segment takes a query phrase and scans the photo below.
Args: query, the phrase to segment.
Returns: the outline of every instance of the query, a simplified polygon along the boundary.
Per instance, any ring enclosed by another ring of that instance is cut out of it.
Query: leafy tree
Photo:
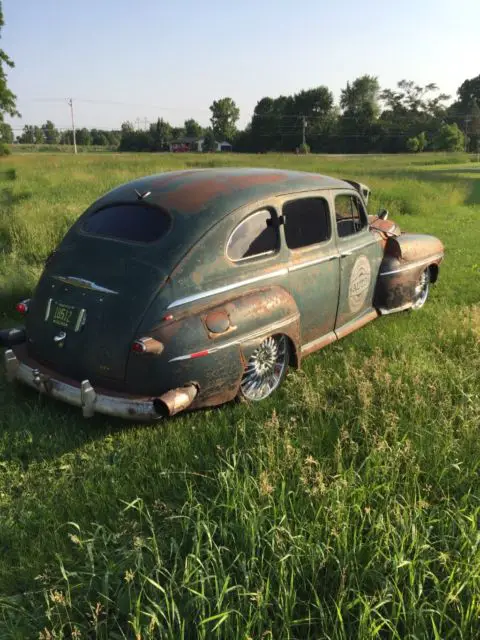
[[[180,138],[182,138],[186,135],[184,127],[172,127],[171,130],[171,138],[172,140],[176,140]]]
[[[465,136],[456,123],[451,124],[443,124],[434,139],[434,147],[436,150],[447,151],[459,151],[463,150],[465,142]]]
[[[7,77],[5,69],[6,67],[13,68],[14,64],[7,54],[0,48],[0,121],[3,122],[5,113],[11,116],[20,116],[16,108],[16,97],[7,86]],[[2,4],[0,0],[0,34],[4,23],[2,7]]]
[[[120,143],[121,137],[121,133],[120,131],[112,130],[113,131],[109,131],[105,132],[106,136],[108,140],[108,144],[114,146],[118,146]]]
[[[22,134],[19,136],[18,141],[23,144],[33,144],[35,143],[35,139],[34,126],[32,125],[25,125]]]
[[[214,101],[210,107],[212,113],[211,122],[214,135],[221,141],[225,140],[231,142],[234,140],[236,133],[236,122],[238,121],[240,112],[232,98],[226,97],[219,100]]]
[[[100,130],[96,129],[92,129],[90,132],[91,140],[91,144],[95,146],[105,146],[109,145],[109,141],[108,137],[107,132]]]
[[[215,135],[212,129],[208,128],[205,133],[203,140],[202,149],[203,152],[214,152],[217,148],[217,144]]]
[[[431,82],[423,87],[409,80],[402,80],[397,83],[396,89],[384,89],[380,94],[380,98],[383,103],[384,107],[378,122],[381,128],[382,144],[382,151],[392,152],[403,151],[405,142],[405,136],[418,138],[420,146],[419,150],[425,148],[427,142],[426,135],[434,136],[442,123],[447,111],[444,102],[450,97],[440,92],[436,84]],[[425,132],[425,138],[420,135]]]
[[[469,138],[469,145],[470,149],[478,153],[480,148],[480,108],[478,104],[476,99],[473,99],[472,105],[469,114],[466,119],[467,123],[467,131]]]
[[[86,128],[81,128],[76,130],[76,143],[80,146],[89,146],[91,143],[92,138],[91,137],[90,131]]]
[[[42,144],[44,141],[44,134],[42,128],[34,125],[24,125],[22,136],[19,136],[19,142],[25,144]]]
[[[12,128],[10,124],[4,122],[0,122],[0,142],[10,144],[14,142],[14,136]]]
[[[45,136],[42,127],[38,126],[34,126],[33,128],[33,132],[35,140],[35,144],[41,144],[45,143]]]
[[[468,114],[472,108],[475,100],[480,105],[480,74],[472,79],[466,79],[460,86],[457,91],[458,100],[452,106],[455,112],[462,115]]]
[[[47,122],[42,125],[41,129],[43,133],[43,141],[47,144],[57,144],[60,138],[60,134],[51,120],[47,120]]]
[[[355,79],[352,83],[348,82],[346,87],[341,92],[340,105],[343,112],[339,120],[339,133],[343,140],[344,151],[351,152],[363,152],[374,148],[379,132],[375,126],[379,113],[379,96],[380,88],[377,77],[365,75]]]
[[[60,135],[60,141],[59,139],[60,144],[65,145],[73,145],[73,134],[72,130],[68,129],[63,131],[62,131]]]
[[[185,135],[188,137],[199,138],[203,135],[203,130],[200,124],[193,119],[187,119],[184,123]]]
[[[380,88],[377,77],[365,75],[356,79],[351,83],[347,82],[346,88],[341,91],[340,105],[343,110],[343,116],[350,118],[359,123],[369,123],[379,116],[379,104],[378,104]]]
[[[149,130],[150,148],[154,151],[162,151],[168,149],[168,144],[172,139],[172,128],[170,124],[161,118],[158,118],[157,122],[151,125]]]
[[[435,96],[428,95],[440,91],[435,83],[430,83],[424,86],[418,85],[413,81],[403,79],[397,83],[397,90],[385,89],[380,93],[381,100],[385,103],[387,110],[396,115],[417,114],[424,114],[429,116],[436,117],[445,113],[446,108],[443,103],[451,97],[446,94],[440,93]]]

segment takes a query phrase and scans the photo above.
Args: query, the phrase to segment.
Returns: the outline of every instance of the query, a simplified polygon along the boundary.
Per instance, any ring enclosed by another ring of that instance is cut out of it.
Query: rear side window
[[[235,261],[272,254],[277,251],[279,244],[278,226],[273,219],[272,214],[269,210],[260,210],[251,215],[241,222],[233,232],[227,244],[227,255],[230,260]]]
[[[296,249],[320,243],[329,239],[331,235],[330,216],[327,202],[324,198],[314,197],[298,199],[285,203],[283,207],[283,214],[285,222],[285,234],[287,245],[290,249]]]
[[[171,220],[167,213],[157,208],[134,203],[130,204],[113,205],[100,210],[88,216],[83,225],[84,232],[101,236],[129,241],[147,243],[156,241],[167,233]]]
[[[335,210],[338,233],[338,237],[345,237],[356,233],[365,227],[367,223],[367,217],[362,204],[357,196],[345,194],[335,196]]]

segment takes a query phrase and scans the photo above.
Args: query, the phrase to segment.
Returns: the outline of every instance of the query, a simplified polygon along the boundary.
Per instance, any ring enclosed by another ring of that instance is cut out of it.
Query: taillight
[[[146,337],[135,340],[133,343],[131,349],[134,353],[143,354],[153,354],[158,355],[162,353],[164,349],[164,345],[160,342],[150,337]]]
[[[16,311],[22,315],[24,315],[28,312],[30,300],[24,300],[24,301],[17,303],[16,308],[15,306]]]

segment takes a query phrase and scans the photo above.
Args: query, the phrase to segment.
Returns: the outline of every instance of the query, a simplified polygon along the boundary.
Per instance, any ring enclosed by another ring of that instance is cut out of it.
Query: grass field
[[[7,158],[0,163],[0,326],[11,326],[15,301],[30,294],[45,258],[70,224],[93,199],[117,184],[145,174],[190,166],[257,165],[310,170],[363,181],[373,188],[372,212],[384,205],[404,230],[433,233],[443,239],[447,255],[436,287],[423,311],[383,318],[306,360],[303,371],[292,372],[277,396],[256,406],[235,405],[184,415],[157,425],[138,425],[96,417],[85,422],[76,410],[0,381],[0,638],[269,639],[297,638],[336,639],[480,639],[480,167],[465,156],[300,157],[275,155],[237,156],[83,154],[79,156],[33,154]]]

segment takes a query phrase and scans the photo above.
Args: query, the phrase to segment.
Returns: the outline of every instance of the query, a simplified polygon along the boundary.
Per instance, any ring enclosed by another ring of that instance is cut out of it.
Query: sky
[[[240,108],[240,127],[247,124],[259,98],[290,94],[324,84],[332,90],[337,101],[346,82],[364,74],[377,76],[382,88],[393,88],[403,77],[422,85],[435,82],[443,92],[454,95],[461,82],[480,74],[480,0],[362,0],[302,0],[169,0],[2,0],[5,24],[0,45],[15,62],[15,68],[9,71],[8,82],[23,118],[9,119],[14,128],[22,128],[24,124],[41,124],[50,118],[58,128],[70,127],[70,113],[67,98],[73,97],[76,127],[117,128],[127,119],[141,126],[162,116],[177,127],[192,116],[206,127],[210,116],[209,105],[216,99],[230,95]]]

